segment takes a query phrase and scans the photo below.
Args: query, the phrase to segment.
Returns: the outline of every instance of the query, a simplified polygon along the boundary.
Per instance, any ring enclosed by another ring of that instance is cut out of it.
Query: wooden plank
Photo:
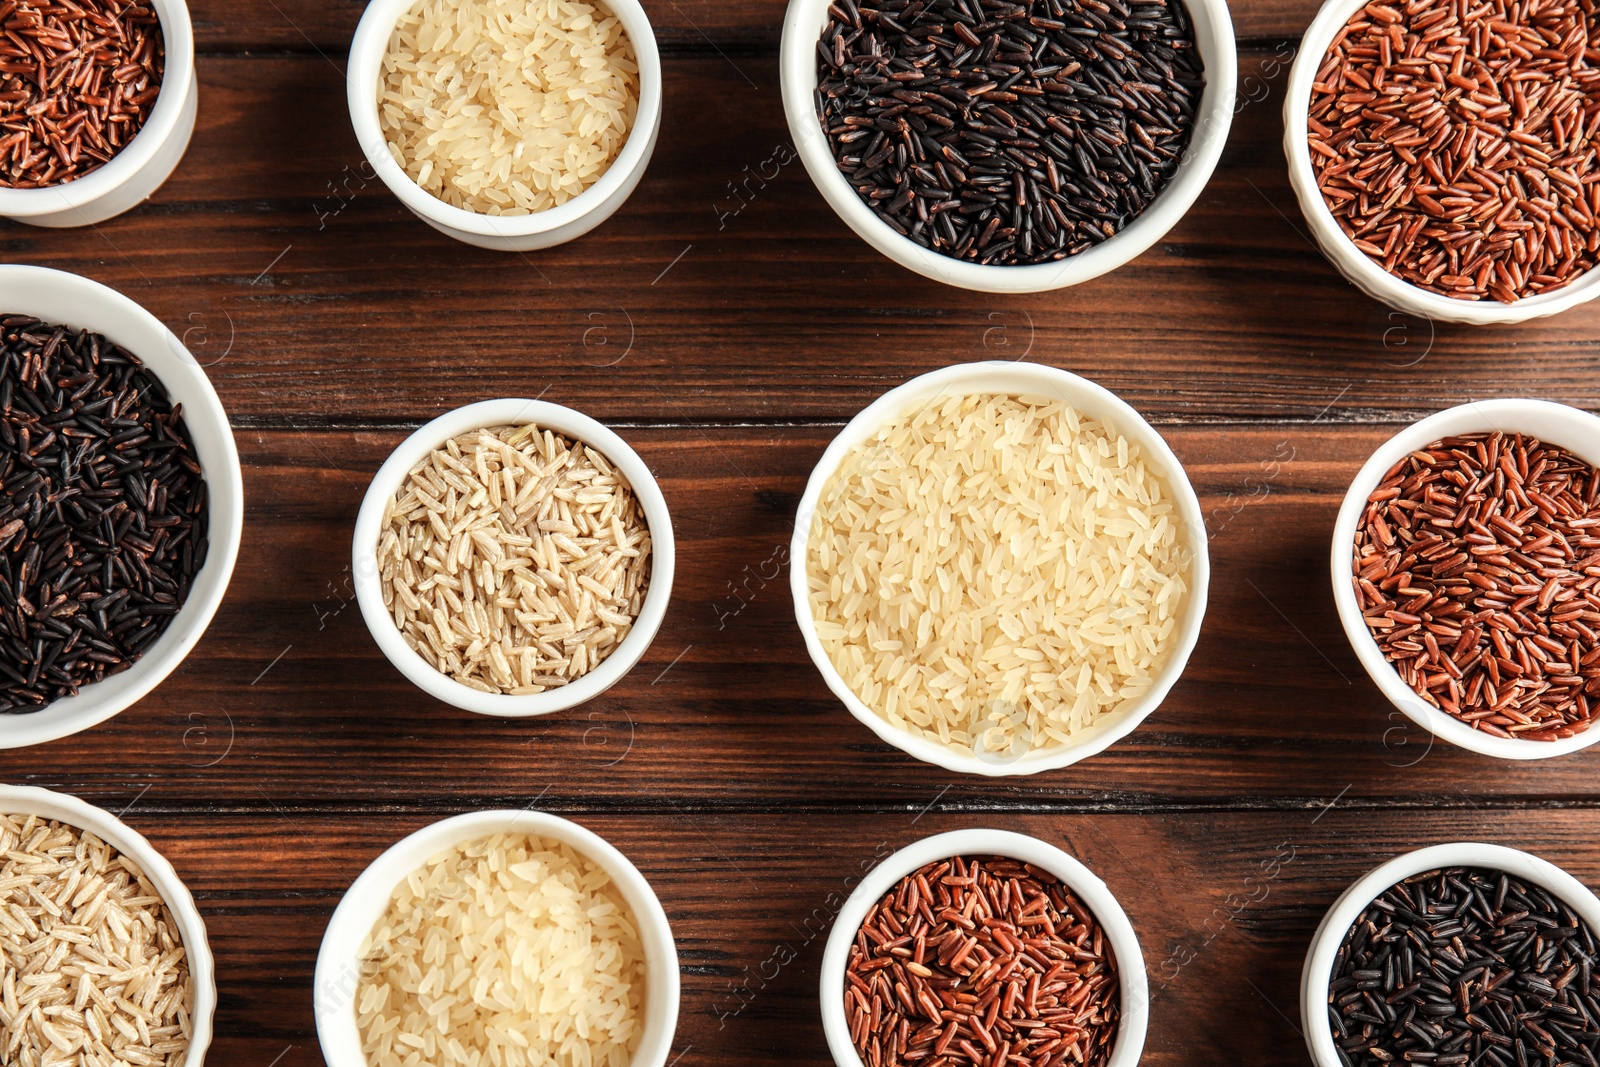
[[[365,4],[362,0],[193,0],[191,6],[199,48],[207,52],[319,50],[342,64]],[[774,64],[767,56],[778,48],[786,2],[775,0],[646,0],[645,5],[661,47],[667,51],[695,50],[714,53],[718,48],[757,81]],[[1318,5],[1310,0],[1252,0],[1232,6],[1236,33],[1241,39],[1298,36],[1314,16]]]
[[[1318,920],[1349,883],[1385,858],[1427,844],[1466,839],[1508,844],[1545,856],[1592,886],[1600,877],[1594,812],[1517,813],[1432,811],[1382,820],[1332,806],[1294,813],[1143,815],[1082,814],[955,816],[920,811],[940,790],[930,779],[910,811],[878,816],[711,816],[662,810],[650,815],[582,814],[576,818],[625,852],[651,881],[673,924],[682,970],[683,1004],[672,1056],[681,1067],[766,1063],[829,1064],[817,1006],[819,966],[828,931],[856,876],[892,851],[935,832],[984,826],[1032,834],[1074,854],[1105,880],[1135,925],[1151,979],[1151,1026],[1143,1062],[1151,1067],[1217,1063],[1262,1067],[1302,1061],[1298,996],[1300,966]],[[313,1029],[312,970],[325,924],[344,889],[383,848],[433,819],[414,815],[263,813],[244,816],[150,814],[135,806],[126,818],[166,853],[194,892],[208,925],[222,993],[213,1063],[310,1067],[322,1063]]]
[[[219,616],[187,664],[137,708],[73,740],[0,756],[0,780],[92,789],[148,805],[393,804],[433,810],[462,796],[515,798],[537,781],[555,807],[649,808],[663,802],[728,811],[914,804],[930,780],[949,783],[954,807],[1035,809],[1045,804],[1147,811],[1198,805],[1298,807],[1348,788],[1348,803],[1600,802],[1589,756],[1579,755],[1486,774],[1483,759],[1429,739],[1386,703],[1355,661],[1327,595],[1327,537],[1348,480],[1389,428],[1316,426],[1179,428],[1168,433],[1198,488],[1212,533],[1213,591],[1204,634],[1184,678],[1155,716],[1125,741],[1078,767],[1021,779],[989,781],[947,775],[879,742],[826,691],[795,627],[786,566],[794,507],[812,467],[834,431],[827,428],[622,429],[657,472],[673,512],[680,548],[673,606],[647,658],[622,684],[580,709],[539,720],[506,722],[449,709],[416,690],[382,658],[354,607],[348,574],[350,532],[367,480],[405,431],[346,433],[242,430],[248,513],[241,563]]]
[[[50,231],[0,223],[5,257],[77,270],[125,290],[190,340],[239,425],[366,425],[422,420],[472,397],[553,393],[602,418],[652,421],[844,419],[906,377],[960,360],[1027,357],[1084,372],[1163,423],[1257,419],[1391,421],[1464,399],[1528,393],[1600,408],[1593,335],[1600,329],[1600,304],[1510,329],[1436,326],[1391,312],[1346,285],[1304,237],[1278,145],[1281,77],[1259,83],[1267,98],[1242,110],[1221,169],[1188,218],[1139,260],[1099,280],[1053,294],[1005,298],[965,292],[915,277],[868,250],[828,209],[798,164],[782,167],[764,189],[754,177],[788,142],[776,97],[752,94],[720,58],[673,60],[664,133],[652,169],[625,209],[588,238],[528,257],[491,253],[456,244],[412,218],[378,182],[365,180],[334,67],[315,56],[204,60],[202,124],[186,162],[150,205],[92,230]],[[1257,77],[1278,60],[1259,52],[1247,64]],[[731,189],[748,181],[741,212]]]

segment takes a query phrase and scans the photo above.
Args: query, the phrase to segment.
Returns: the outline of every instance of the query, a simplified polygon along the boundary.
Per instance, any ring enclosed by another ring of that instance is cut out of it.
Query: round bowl
[[[192,896],[169,862],[140,834],[111,814],[74,796],[31,787],[0,786],[0,813],[15,815],[36,815],[90,832],[135,862],[160,894],[178,929],[189,964],[193,993],[190,1043],[183,1060],[184,1067],[201,1067],[213,1038],[213,1021],[218,999],[213,956],[209,947],[205,923]]]
[[[1352,579],[1355,533],[1369,496],[1387,473],[1409,453],[1449,436],[1496,431],[1519,432],[1567,449],[1586,462],[1600,467],[1600,417],[1567,406],[1541,400],[1499,399],[1471,403],[1441,411],[1402,430],[1380,446],[1355,477],[1338,513],[1333,535],[1330,566],[1335,603],[1341,623],[1364,669],[1395,708],[1438,738],[1483,755],[1518,760],[1549,758],[1578,751],[1600,741],[1600,726],[1556,741],[1532,741],[1498,738],[1471,727],[1425,701],[1400,676],[1388,662],[1363,620]]]
[[[866,1067],[852,1041],[844,1001],[848,955],[856,935],[871,908],[901,879],[928,864],[956,856],[1002,856],[1029,863],[1057,877],[1091,910],[1109,939],[1117,963],[1122,1019],[1108,1067],[1135,1067],[1141,1056],[1148,1026],[1149,1000],[1146,966],[1135,930],[1113,893],[1086,866],[1060,849],[1035,838],[1013,832],[985,829],[967,829],[927,837],[893,853],[863,878],[842,907],[827,940],[820,971],[820,1001],[824,1030],[832,1056],[838,1067]]]
[[[1481,325],[1515,323],[1559,313],[1600,295],[1600,269],[1591,270],[1560,289],[1504,304],[1492,299],[1473,301],[1452,298],[1417,287],[1384,269],[1354,245],[1337,223],[1320,191],[1311,161],[1308,139],[1308,117],[1313,82],[1335,36],[1352,16],[1365,6],[1364,0],[1326,0],[1304,35],[1290,72],[1284,104],[1284,147],[1291,183],[1315,242],[1326,257],[1347,280],[1371,297],[1402,312],[1429,320]]]
[[[1441,868],[1461,866],[1501,870],[1544,888],[1573,909],[1593,929],[1600,930],[1600,899],[1571,875],[1547,861],[1515,849],[1491,844],[1460,842],[1422,848],[1393,858],[1375,868],[1348,887],[1326,914],[1313,936],[1302,970],[1300,1011],[1306,1046],[1316,1067],[1343,1067],[1328,1018],[1328,991],[1333,963],[1345,935],[1361,913],[1377,896],[1408,877]]]
[[[355,525],[353,568],[356,596],[367,627],[386,657],[414,684],[441,701],[474,713],[509,718],[534,717],[568,709],[600,695],[619,681],[641,660],[663,621],[671,595],[675,565],[675,547],[670,514],[661,489],[646,464],[626,442],[598,422],[574,410],[551,403],[525,399],[497,399],[460,407],[424,425],[397,447],[370,482]],[[626,638],[599,666],[569,684],[532,695],[490,694],[471,688],[438,671],[406,643],[383,602],[376,552],[385,510],[413,469],[445,442],[475,429],[532,423],[597,449],[626,476],[646,516],[652,539],[652,573],[643,606]]]
[[[1067,766],[1100,752],[1132,731],[1160,705],[1183,671],[1197,641],[1207,601],[1209,578],[1208,539],[1197,497],[1181,465],[1161,435],[1130,406],[1104,387],[1066,371],[1034,363],[991,361],[955,365],[917,377],[885,394],[850,421],[827,448],[814,470],[800,502],[790,549],[790,584],[798,623],[807,649],[827,685],[857,719],[887,743],[920,760],[957,772],[990,776],[1025,775]],[[1174,634],[1171,656],[1159,680],[1144,697],[1111,714],[1104,715],[1069,743],[1030,751],[1014,759],[958,754],[932,740],[891,725],[860,700],[839,674],[817,636],[807,588],[808,545],[811,522],[824,487],[841,466],[847,454],[912,405],[935,397],[970,394],[1038,395],[1062,399],[1082,413],[1103,422],[1141,446],[1150,465],[1164,479],[1182,517],[1190,584],[1184,618]]]
[[[417,6],[417,0],[372,0],[360,20],[352,42],[347,75],[347,97],[355,133],[365,155],[379,177],[409,210],[435,229],[464,243],[493,250],[524,251],[552,247],[584,235],[615,213],[637,187],[653,154],[659,131],[662,106],[662,70],[653,28],[640,0],[601,0],[620,20],[633,44],[639,68],[640,94],[636,120],[617,159],[596,182],[573,199],[548,210],[525,215],[493,216],[451,206],[420,187],[394,158],[379,124],[377,98],[381,68],[397,21]]]
[[[355,1010],[355,996],[360,983],[362,943],[385,913],[397,887],[431,857],[470,841],[505,833],[526,834],[566,844],[603,867],[633,911],[645,953],[647,969],[644,1031],[630,1067],[663,1067],[670,1051],[679,1015],[680,985],[678,955],[668,918],[646,879],[622,853],[596,834],[575,823],[546,813],[526,809],[478,811],[438,821],[404,838],[372,862],[346,892],[328,924],[316,964],[314,983],[314,1009],[319,1043],[329,1067],[367,1067]]]
[[[135,355],[160,380],[174,403],[180,405],[206,479],[209,502],[209,549],[206,562],[194,580],[187,601],[155,643],[131,667],[34,712],[0,716],[0,749],[17,748],[59,739],[93,726],[123,711],[148,694],[180,664],[205,632],[224,596],[236,562],[244,517],[241,465],[227,416],[204,370],[174,334],[148,312],[123,294],[78,275],[32,266],[0,265],[0,313],[26,314],[54,323],[102,334]]]
[[[1227,0],[1186,0],[1207,79],[1198,107],[1193,137],[1173,178],[1146,210],[1115,236],[1079,254],[1055,262],[1016,266],[983,265],[955,259],[921,246],[886,223],[860,197],[840,170],[816,112],[815,95],[818,79],[817,43],[828,21],[831,0],[791,0],[784,21],[780,55],[780,80],[788,125],[804,167],[828,204],[859,237],[896,263],[927,278],[970,290],[997,293],[1029,293],[1060,289],[1096,278],[1129,262],[1163,237],[1190,209],[1210,179],[1223,150],[1236,106],[1237,58],[1233,28]]]
[[[81,178],[42,189],[0,189],[0,216],[36,226],[71,227],[95,224],[130,210],[153,194],[175,170],[189,144],[196,121],[198,98],[193,29],[186,0],[150,0],[162,27],[166,64],[158,98],[140,132],[106,164]]]

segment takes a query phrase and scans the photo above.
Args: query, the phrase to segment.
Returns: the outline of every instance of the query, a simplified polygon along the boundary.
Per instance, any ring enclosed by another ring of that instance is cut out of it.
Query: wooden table
[[[674,923],[685,991],[674,1064],[828,1063],[815,992],[822,945],[848,878],[864,862],[933,832],[972,826],[1014,829],[1063,845],[1106,879],[1136,924],[1153,980],[1148,1065],[1305,1063],[1297,1004],[1300,963],[1314,925],[1346,884],[1383,858],[1425,843],[1474,838],[1521,846],[1600,882],[1595,756],[1507,766],[1435,743],[1386,705],[1340,632],[1327,586],[1327,545],[1338,501],[1365,456],[1403,422],[1465,399],[1527,394],[1600,408],[1600,304],[1519,328],[1449,328],[1391,313],[1347,285],[1309,244],[1279,149],[1283,84],[1312,0],[1238,0],[1242,104],[1220,169],[1187,218],[1146,254],[1116,273],[1061,293],[999,298],[944,287],[895,267],[851,235],[796,165],[763,166],[787,140],[776,76],[782,5],[774,0],[647,0],[666,58],[665,120],[653,166],[626,207],[586,239],[523,257],[454,244],[413,218],[365,169],[347,117],[342,72],[359,0],[192,0],[200,47],[200,123],[183,166],[148,205],[99,227],[61,232],[0,223],[3,259],[71,269],[121,289],[171,325],[207,367],[231,416],[245,465],[247,524],[239,566],[222,611],[185,665],[140,706],[77,738],[0,756],[0,779],[73,792],[124,816],[170,858],[204,910],[221,977],[214,1064],[268,1067],[320,1065],[312,1015],[311,972],[326,918],[362,867],[403,834],[463,810],[533,805],[574,818],[612,840],[650,877]],[[1207,626],[1185,676],[1152,720],[1106,753],[1065,771],[997,781],[953,776],[879,744],[825,689],[794,628],[785,562],[797,496],[837,426],[892,385],[953,361],[1025,357],[1081,372],[1124,396],[1165,432],[1203,496],[1215,573]],[[349,535],[368,477],[412,427],[461,403],[497,396],[542,396],[602,418],[632,442],[662,479],[680,542],[676,598],[651,652],[623,683],[585,708],[529,723],[478,718],[429,700],[383,660],[351,603]]]

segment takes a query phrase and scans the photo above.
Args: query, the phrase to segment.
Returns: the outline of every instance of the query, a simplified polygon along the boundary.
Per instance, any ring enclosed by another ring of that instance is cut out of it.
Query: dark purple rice
[[[1447,868],[1414,875],[1379,895],[1353,924],[1336,956],[1329,987],[1329,1020],[1342,1063],[1350,1067],[1373,1067],[1401,1063],[1498,1067],[1553,1067],[1570,1064],[1597,1066],[1596,1050],[1600,1043],[1600,991],[1595,934],[1572,908],[1541,887],[1495,869]]]
[[[208,552],[206,483],[180,410],[135,356],[98,335],[48,324],[28,316],[0,314],[0,714],[34,711],[128,667],[148,649],[182,607]]]
[[[1073,256],[1115,235],[1146,209],[1172,179],[1189,144],[1203,85],[1203,68],[1183,0],[881,0],[835,0],[818,45],[820,68],[815,105],[841,170],[861,197],[891,226],[924,247],[961,260],[1000,265],[1037,264]]]

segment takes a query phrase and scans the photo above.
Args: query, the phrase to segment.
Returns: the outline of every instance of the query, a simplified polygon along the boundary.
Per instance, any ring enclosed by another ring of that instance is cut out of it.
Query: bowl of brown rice
[[[385,655],[412,682],[435,698],[468,711],[502,717],[532,717],[574,707],[608,690],[640,661],[659,629],[672,593],[675,553],[671,519],[664,496],[646,464],[623,439],[590,417],[551,402],[499,398],[462,407],[431,421],[399,445],[373,478],[357,517],[352,554],[356,594],[367,627]]]
[[[403,839],[372,862],[347,891],[327,927],[315,970],[314,1001],[319,1042],[329,1067],[457,1067],[488,1062],[510,1067],[663,1067],[671,1050],[681,998],[678,957],[668,917],[646,879],[624,855],[596,834],[563,818],[522,808],[471,813],[436,822]]]
[[[192,896],[166,859],[141,835],[109,813],[72,796],[36,788],[0,785],[0,1006],[0,1061],[11,1067],[38,1067],[45,1063],[135,1063],[158,1067],[201,1067],[211,1042],[217,998],[214,965],[203,920]]]
[[[791,550],[791,587],[802,637],[824,680],[854,716],[890,745],[949,770],[990,776],[1027,774],[1072,765],[1126,736],[1160,704],[1182,672],[1200,632],[1209,581],[1207,538],[1198,500],[1179,462],[1159,433],[1116,395],[1074,374],[1038,364],[989,362],[953,366],[921,376],[886,394],[851,421],[825,451],[801,499]]]
[[[555,246],[585,234],[617,211],[642,179],[658,137],[662,103],[661,67],[652,26],[639,0],[548,0],[537,5],[518,0],[375,0],[366,8],[351,45],[346,91],[356,137],[375,172],[405,206],[435,229],[466,243],[489,249],[523,251]]]

